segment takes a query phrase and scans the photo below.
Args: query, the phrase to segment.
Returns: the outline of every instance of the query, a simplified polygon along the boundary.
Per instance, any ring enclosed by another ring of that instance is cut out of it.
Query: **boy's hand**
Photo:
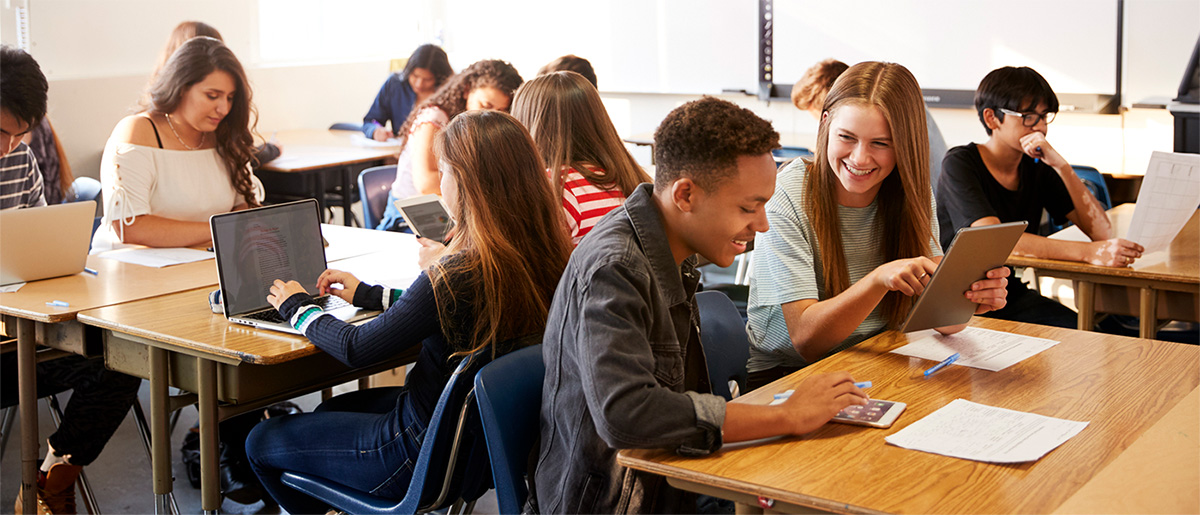
[[[1067,162],[1050,144],[1042,132],[1035,131],[1021,138],[1022,151],[1031,157],[1037,158],[1056,169],[1062,166],[1069,166]]]
[[[1007,291],[1006,287],[1008,282],[1006,278],[1011,274],[1010,270],[1006,267],[1002,266],[991,270],[986,273],[987,278],[972,283],[971,290],[964,293],[968,299],[978,304],[975,314],[981,314],[991,311],[1002,309],[1006,304]]]
[[[869,399],[863,391],[855,386],[851,375],[846,371],[809,377],[794,388],[794,393],[780,406],[788,411],[788,419],[790,423],[789,433],[799,435],[811,432],[819,428],[835,416],[842,409],[851,405],[866,405]]]
[[[1126,267],[1132,264],[1136,259],[1141,257],[1145,249],[1142,245],[1120,238],[1091,242],[1091,252],[1085,257],[1084,261],[1092,265],[1115,267]]]

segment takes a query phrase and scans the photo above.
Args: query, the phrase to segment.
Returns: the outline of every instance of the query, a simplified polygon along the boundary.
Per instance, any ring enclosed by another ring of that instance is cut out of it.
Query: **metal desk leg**
[[[171,494],[173,490],[170,451],[170,436],[168,430],[169,409],[168,404],[168,354],[166,350],[151,346],[149,350],[150,372],[151,428],[153,481],[156,514],[170,514]]]
[[[1095,284],[1089,281],[1077,281],[1075,290],[1076,296],[1076,306],[1078,310],[1078,322],[1077,329],[1084,331],[1093,331],[1095,322]]]
[[[353,217],[352,212],[353,200],[351,194],[353,188],[351,175],[353,174],[353,167],[347,166],[342,168],[339,174],[341,179],[343,216],[343,226],[352,226]]]
[[[1151,288],[1140,288],[1140,310],[1139,337],[1151,339],[1156,338],[1157,328],[1157,291]]]
[[[36,485],[38,469],[37,463],[39,446],[37,411],[36,355],[36,325],[34,321],[21,318],[18,322],[18,357],[19,409],[21,424],[22,501],[26,511],[32,510],[36,512]]]
[[[220,506],[220,486],[218,476],[218,429],[216,383],[217,379],[216,366],[213,361],[197,357],[197,367],[199,383],[198,402],[201,454],[201,509],[204,514],[216,514]]]

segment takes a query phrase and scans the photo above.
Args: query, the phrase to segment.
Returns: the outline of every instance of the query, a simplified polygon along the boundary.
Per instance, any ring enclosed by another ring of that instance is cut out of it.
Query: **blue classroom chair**
[[[534,345],[502,356],[480,370],[475,379],[475,392],[492,470],[492,477],[501,514],[520,514],[529,494],[525,478],[529,456],[539,436],[540,405],[544,371],[541,345]]]
[[[488,349],[462,361],[449,379],[439,399],[426,431],[406,495],[402,500],[386,499],[353,489],[323,478],[290,472],[281,475],[282,482],[292,488],[309,495],[341,511],[351,514],[405,514],[424,513],[458,505],[460,500],[467,502],[466,513],[490,486],[490,482],[479,480],[487,477],[488,464],[482,438],[478,437],[478,413],[473,407],[473,378],[490,356]]]
[[[1096,198],[1105,210],[1113,208],[1109,191],[1103,176],[1098,170],[1093,167],[1082,165],[1071,165],[1076,174],[1084,183],[1087,188]],[[1071,225],[1070,221],[1062,224],[1054,224],[1055,220],[1050,220],[1043,231],[1045,235],[1050,235]]]
[[[369,229],[375,229],[378,225],[386,208],[386,203],[390,189],[395,179],[397,171],[397,165],[385,165],[365,169],[359,175],[357,181],[361,199],[364,222],[363,227]]]
[[[706,291],[695,294],[700,316],[700,338],[705,354],[713,394],[720,395],[731,401],[733,397],[729,383],[733,381],[737,384],[741,392],[745,393],[748,376],[746,366],[749,356],[749,342],[745,327],[745,323],[734,304],[724,293],[717,291]]]

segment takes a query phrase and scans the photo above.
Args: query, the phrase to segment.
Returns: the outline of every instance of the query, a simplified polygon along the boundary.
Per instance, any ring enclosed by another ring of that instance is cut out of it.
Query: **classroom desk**
[[[34,485],[37,475],[39,444],[36,399],[36,347],[40,345],[87,356],[83,325],[76,320],[77,314],[85,310],[147,298],[217,283],[216,271],[211,260],[163,268],[154,268],[124,263],[96,256],[88,256],[87,266],[99,272],[95,276],[85,273],[27,283],[18,292],[0,293],[0,334],[17,335],[19,402],[19,410],[21,421],[21,446],[22,480],[25,506],[36,506]],[[70,307],[52,307],[45,304],[53,299],[68,302]]]
[[[302,336],[229,323],[223,315],[211,313],[207,301],[211,286],[156,298],[80,312],[79,321],[103,329],[106,367],[150,381],[151,397],[150,417],[154,484],[157,512],[166,513],[166,497],[172,490],[169,426],[169,413],[192,403],[198,404],[200,428],[202,510],[214,513],[220,506],[217,453],[218,445],[218,420],[412,362],[419,348],[365,368],[351,369],[316,348]],[[398,252],[395,248],[350,257],[330,264],[366,279],[370,274],[406,277],[410,281],[418,275],[415,258],[418,245],[412,235],[349,229],[374,236],[403,239],[408,247]],[[345,239],[347,230],[325,225],[328,240]],[[168,385],[196,394],[169,397]],[[372,270],[378,267],[390,267],[398,270]]]
[[[1106,312],[1140,316],[1140,337],[1153,338],[1157,331],[1157,319],[1200,321],[1200,227],[1200,209],[1192,217],[1167,250],[1146,254],[1128,267],[1105,267],[1076,262],[1013,256],[1006,261],[1008,265],[1034,268],[1041,275],[1072,280],[1075,286],[1076,306],[1079,312],[1078,327],[1083,330],[1092,330],[1098,305]],[[1134,211],[1135,204],[1123,204],[1107,211],[1119,238],[1126,236]],[[1073,226],[1051,236],[1056,239],[1088,241],[1079,229]],[[1138,291],[1138,300],[1132,299],[1132,291]]]
[[[781,438],[755,444],[731,445],[707,457],[685,458],[663,450],[625,450],[617,456],[621,465],[665,476],[673,486],[737,501],[746,513],[770,499],[779,512],[821,511],[846,513],[1197,513],[1200,509],[1200,350],[1194,346],[974,317],[972,326],[1055,339],[1062,343],[1005,370],[994,372],[953,365],[926,380],[922,372],[934,363],[887,352],[908,343],[905,335],[890,330],[734,401],[767,405],[774,394],[792,387],[809,375],[844,370],[875,385],[867,392],[876,398],[906,402],[909,408],[889,430],[831,423],[804,437]],[[886,445],[883,438],[926,416],[957,398],[1010,409],[1091,422],[1083,431],[1036,462],[1002,465],[958,459]]]
[[[353,191],[356,174],[369,167],[383,164],[386,159],[398,153],[399,148],[394,146],[375,146],[365,142],[356,143],[355,135],[363,136],[358,132],[301,129],[277,132],[275,137],[283,146],[283,154],[255,171],[268,193],[300,194],[317,199],[323,212],[327,206],[325,193],[329,183],[341,184],[342,192],[342,207],[345,213],[350,213],[353,199],[349,192]],[[351,217],[347,215],[343,217],[345,225],[350,225]]]

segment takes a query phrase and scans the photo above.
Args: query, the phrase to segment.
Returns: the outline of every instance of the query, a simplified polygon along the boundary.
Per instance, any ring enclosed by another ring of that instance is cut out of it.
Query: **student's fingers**
[[[974,292],[984,291],[992,289],[1004,289],[1007,284],[1007,278],[1002,278],[998,279],[982,279],[971,284],[971,291]]]
[[[991,279],[1006,278],[1011,275],[1011,271],[1008,267],[1002,266],[987,271],[986,277]]]
[[[1127,249],[1132,252],[1135,257],[1140,257],[1145,250],[1143,246],[1135,242],[1130,241],[1123,239],[1118,238],[1117,240],[1118,244],[1122,246],[1122,248]]]
[[[442,245],[439,242],[429,239],[417,236],[419,237],[416,238],[418,243],[424,247],[428,248],[432,248],[438,245]]]

